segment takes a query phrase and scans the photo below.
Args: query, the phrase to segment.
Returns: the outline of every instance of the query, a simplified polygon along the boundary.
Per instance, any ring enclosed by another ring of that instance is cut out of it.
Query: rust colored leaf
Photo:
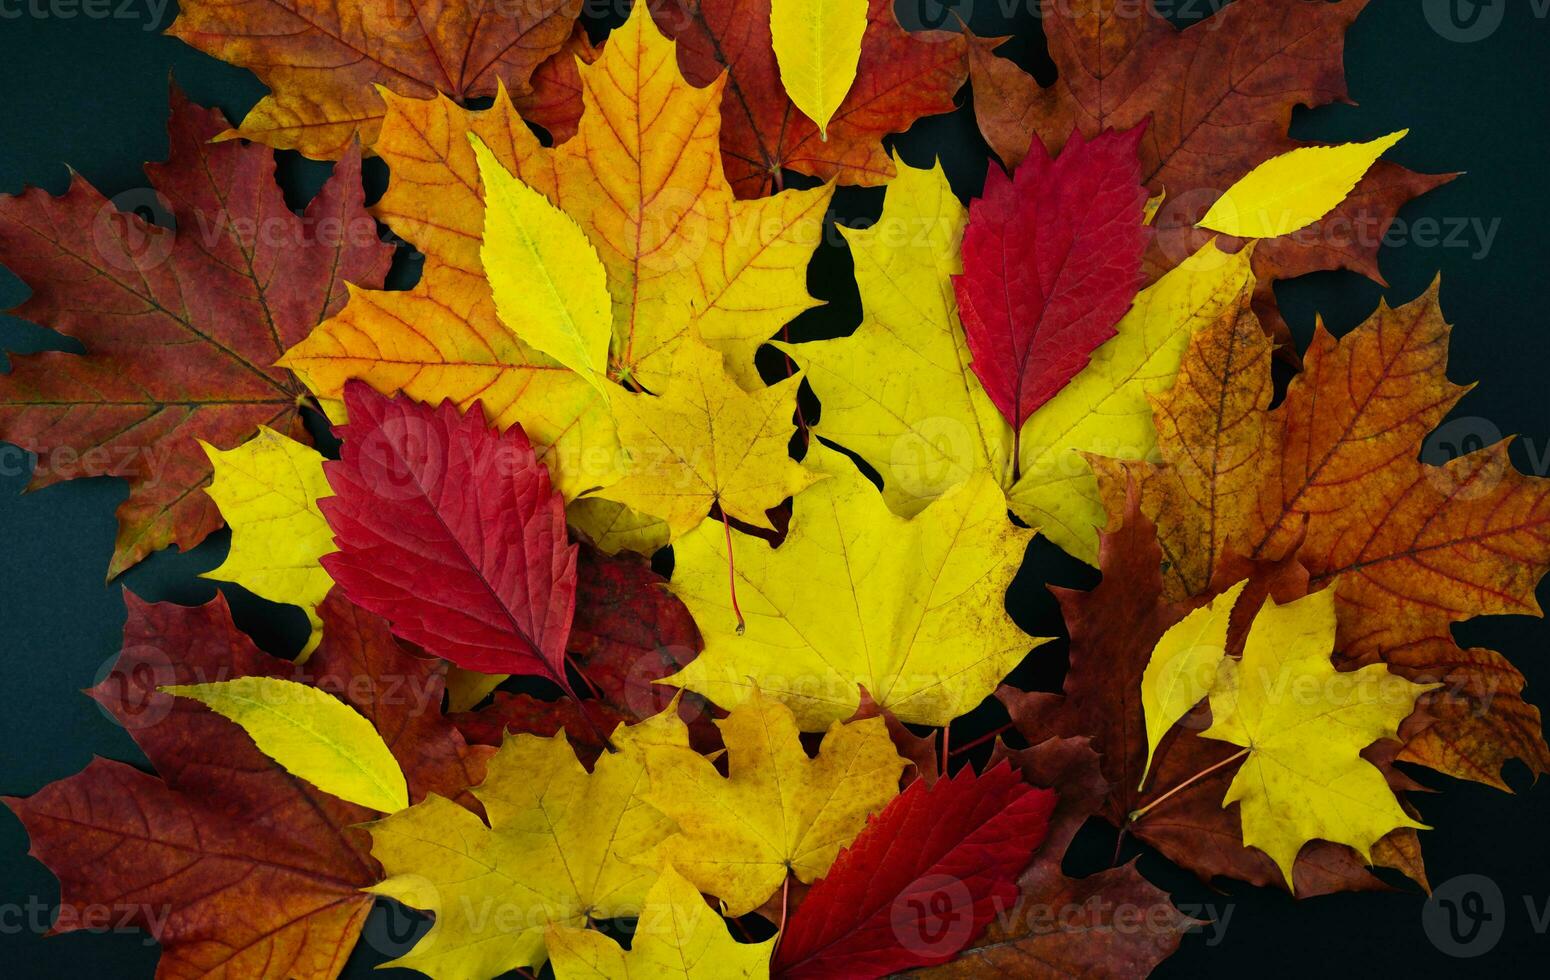
[[[725,71],[727,78],[722,101],[721,147],[725,173],[739,198],[759,197],[780,186],[783,168],[846,184],[878,185],[894,176],[894,167],[881,141],[884,136],[908,129],[918,118],[951,111],[967,73],[965,38],[955,33],[940,31],[907,32],[899,25],[891,0],[871,0],[855,83],[828,124],[827,140],[821,139],[817,126],[792,105],[781,83],[769,31],[770,0],[649,0],[653,16],[664,33],[678,42],[679,65],[692,85],[707,86]]]
[[[261,424],[300,437],[298,406],[305,391],[287,371],[272,366],[284,351],[345,304],[347,282],[379,286],[392,255],[363,206],[358,152],[350,151],[302,216],[290,211],[274,178],[274,155],[264,147],[208,141],[226,127],[220,112],[194,105],[174,88],[169,126],[170,159],[146,168],[155,191],[131,192],[108,201],[76,174],[67,193],[54,199],[38,188],[0,198],[0,259],[33,289],[33,295],[13,312],[80,341],[86,354],[51,352],[17,358],[11,374],[0,381],[0,437],[40,454],[34,488],[84,474],[128,477],[131,494],[118,510],[119,530],[109,578],[169,543],[187,549],[221,525],[219,511],[203,492],[212,468],[197,439],[225,449],[240,443]],[[155,226],[131,211],[138,206],[161,212],[177,229]]]

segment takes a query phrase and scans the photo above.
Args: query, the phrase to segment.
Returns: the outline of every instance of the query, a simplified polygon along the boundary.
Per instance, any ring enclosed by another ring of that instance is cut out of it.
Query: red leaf
[[[575,605],[577,548],[568,543],[562,499],[519,425],[500,434],[485,424],[481,405],[460,416],[450,401],[435,409],[402,397],[388,399],[361,382],[351,382],[344,392],[350,423],[342,428],[342,459],[324,465],[334,496],[320,502],[340,550],[322,560],[335,581],[355,603],[386,618],[397,635],[463,667],[488,673],[537,674],[551,679],[570,693],[563,660]]]
[[[1115,334],[1114,327],[1128,310],[1142,282],[1141,261],[1147,242],[1144,214],[1147,196],[1141,182],[1138,148],[1145,124],[1124,133],[1105,132],[1088,143],[1077,131],[1056,160],[1037,142],[1011,178],[992,163],[982,198],[973,201],[962,247],[964,270],[954,282],[974,369],[997,408],[1016,430],[1088,363],[1090,352]]]
[[[999,765],[980,777],[967,768],[930,786],[918,780],[887,806],[838,857],[827,876],[815,884],[787,926],[771,972],[780,978],[869,978],[951,960],[979,934],[998,911],[1010,905],[1019,893],[1015,880],[1045,837],[1056,794],[1028,786],[1010,766]]]

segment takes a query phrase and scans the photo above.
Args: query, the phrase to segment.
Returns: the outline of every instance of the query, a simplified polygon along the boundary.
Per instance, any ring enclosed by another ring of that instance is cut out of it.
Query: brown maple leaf
[[[1035,138],[1056,152],[1075,129],[1090,137],[1106,129],[1124,130],[1151,119],[1141,150],[1144,183],[1155,194],[1165,194],[1146,266],[1153,278],[1181,262],[1214,235],[1194,227],[1220,195],[1259,163],[1304,144],[1287,136],[1293,108],[1349,101],[1343,68],[1344,34],[1369,0],[1344,0],[1337,4],[1299,0],[1240,0],[1181,32],[1150,6],[1121,0],[1096,0],[1078,5],[1045,4],[1042,21],[1059,78],[1046,89],[1014,65],[991,54],[995,39],[971,42],[970,61],[977,117],[987,141],[1009,168],[1021,160]],[[1375,256],[1398,209],[1409,200],[1452,179],[1453,175],[1421,175],[1390,163],[1378,163],[1340,206],[1316,225],[1259,246],[1253,266],[1262,283],[1254,308],[1279,342],[1291,339],[1276,310],[1269,283],[1321,270],[1350,269],[1382,282]]]
[[[480,0],[366,0],[357,4],[332,0],[182,0],[179,17],[167,32],[205,53],[252,70],[272,91],[247,114],[235,135],[319,159],[336,159],[348,151],[355,136],[368,146],[375,140],[385,109],[376,85],[403,96],[429,99],[440,92],[460,101],[493,96],[502,82],[519,98],[531,92],[530,75],[568,40],[582,5],[578,0],[507,0],[493,5]]]
[[[274,155],[263,146],[208,142],[226,127],[219,111],[196,106],[173,89],[169,162],[146,167],[155,190],[106,199],[76,174],[67,193],[55,198],[36,188],[0,199],[0,260],[33,289],[33,295],[13,312],[80,341],[86,355],[52,351],[16,359],[11,375],[0,380],[0,437],[39,454],[33,488],[79,476],[127,476],[131,494],[118,510],[119,530],[109,578],[168,543],[188,549],[222,523],[217,508],[200,490],[212,470],[196,439],[224,448],[239,444],[261,424],[298,436],[303,387],[274,361],[346,301],[346,282],[380,286],[392,253],[364,208],[357,151],[346,155],[325,187],[300,216],[290,211],[274,178]],[[154,225],[118,205],[139,203],[163,210],[177,230]]]
[[[142,602],[129,593],[123,650],[109,676],[89,693],[131,733],[158,775],[103,759],[25,799],[5,799],[32,836],[32,852],[61,879],[62,909],[56,932],[82,928],[87,907],[110,906],[162,942],[158,977],[330,978],[339,974],[370,908],[373,898],[360,890],[383,877],[361,825],[374,812],[331,796],[290,774],[258,750],[243,730],[195,701],[159,692],[165,685],[215,682],[243,676],[297,677],[297,666],[259,651],[233,624],[223,597],[196,608]],[[440,667],[399,651],[379,620],[332,599],[321,608],[327,632],[311,664],[322,682],[341,688],[352,705],[372,719],[404,769],[415,798],[431,791],[456,795],[483,778],[484,749],[469,750],[440,712]]]
[[[904,131],[923,116],[950,112],[967,73],[965,40],[958,34],[940,31],[907,32],[900,26],[891,0],[871,0],[855,83],[829,122],[825,141],[814,123],[796,109],[784,92],[771,43],[770,0],[650,0],[651,11],[662,32],[677,42],[679,66],[691,85],[708,86],[725,71],[727,79],[722,101],[721,145],[725,175],[739,198],[759,197],[782,185],[782,168],[846,184],[878,185],[894,176],[894,167],[881,141],[885,135]]]

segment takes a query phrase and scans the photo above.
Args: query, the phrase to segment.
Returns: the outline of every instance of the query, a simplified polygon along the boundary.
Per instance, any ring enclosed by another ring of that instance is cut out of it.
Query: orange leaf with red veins
[[[991,42],[981,42],[970,61],[981,131],[1003,161],[1015,166],[1037,138],[1054,153],[1075,128],[1090,138],[1105,129],[1124,129],[1152,120],[1141,148],[1143,180],[1150,191],[1167,194],[1155,223],[1159,233],[1147,264],[1154,277],[1189,257],[1210,235],[1194,227],[1218,197],[1259,163],[1303,144],[1287,136],[1293,108],[1349,101],[1343,69],[1344,34],[1369,1],[1240,0],[1181,32],[1149,5],[1122,0],[1093,0],[1078,5],[1045,2],[1042,21],[1058,77],[1046,90],[1009,63],[990,55]],[[1376,253],[1400,205],[1453,177],[1420,175],[1393,164],[1379,163],[1343,204],[1312,228],[1263,244],[1254,255],[1254,268],[1263,283],[1255,307],[1263,313],[1274,309],[1269,281],[1330,269],[1350,269],[1377,279]]]
[[[86,354],[49,352],[16,359],[11,375],[0,378],[0,438],[40,454],[34,488],[79,474],[128,477],[130,496],[118,509],[119,529],[109,577],[168,544],[189,549],[222,523],[214,503],[198,490],[210,479],[211,466],[198,440],[226,449],[242,442],[260,425],[300,436],[298,405],[306,391],[287,371],[273,366],[284,350],[345,304],[347,282],[380,285],[393,250],[378,239],[375,222],[364,210],[358,152],[350,151],[302,216],[292,213],[274,179],[274,156],[266,147],[209,141],[227,125],[218,111],[195,106],[174,88],[169,126],[170,160],[146,167],[154,189],[107,200],[77,175],[65,195],[53,199],[39,188],[0,198],[0,260],[31,287],[34,295],[13,312],[79,340]],[[176,231],[149,224],[119,204],[153,205],[175,224]]]
[[[428,98],[439,92],[459,100],[494,96],[500,82],[519,95],[530,92],[529,80],[536,68],[565,44],[582,5],[576,0],[510,0],[492,8],[479,0],[365,0],[356,4],[332,0],[184,0],[169,34],[210,55],[251,70],[272,90],[249,113],[238,130],[228,133],[283,149],[295,149],[314,159],[335,159],[347,151],[354,136],[369,146],[375,139],[385,110],[376,85],[409,97]]]
[[[871,0],[855,83],[827,125],[827,140],[821,138],[817,126],[790,103],[781,82],[770,35],[770,0],[649,0],[653,16],[663,32],[678,42],[679,64],[690,82],[704,87],[726,72],[722,106],[721,150],[727,178],[740,198],[759,197],[780,186],[782,168],[845,184],[878,185],[890,180],[895,172],[881,138],[904,130],[924,116],[950,112],[967,73],[966,42],[960,34],[941,31],[907,32],[900,26],[891,0]]]
[[[142,602],[129,593],[123,651],[108,677],[89,693],[128,730],[159,775],[105,759],[24,799],[6,798],[32,837],[32,852],[60,878],[63,910],[58,931],[81,929],[86,906],[138,907],[134,925],[152,931],[163,947],[158,977],[244,976],[287,980],[335,977],[343,968],[373,901],[361,889],[382,880],[367,834],[356,828],[374,812],[331,796],[290,774],[256,748],[244,730],[194,701],[158,691],[165,685],[213,682],[246,676],[296,678],[297,666],[259,651],[232,623],[223,597],[196,608]],[[470,780],[482,780],[485,749],[470,749],[439,712],[440,666],[412,658],[392,644],[382,623],[334,598],[319,607],[328,633],[310,664],[326,679],[352,682],[344,697],[376,725],[408,776],[413,798],[431,792],[461,794]],[[389,678],[402,677],[429,697],[425,713],[385,686]],[[352,671],[367,664],[376,672],[368,684]]]

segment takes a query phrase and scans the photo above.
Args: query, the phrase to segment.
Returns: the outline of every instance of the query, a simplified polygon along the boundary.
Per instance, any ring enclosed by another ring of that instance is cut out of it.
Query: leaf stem
[[[791,879],[791,873],[789,867],[782,883],[781,915],[777,933],[771,953],[772,961],[774,953],[778,951],[780,943],[783,938],[787,920],[789,907],[789,887]]]
[[[959,745],[952,749],[951,756],[955,757],[972,750],[998,737],[1013,728],[1013,724],[1009,722],[990,732],[967,743]]]
[[[939,777],[944,777],[947,775],[948,765],[951,755],[949,750],[950,740],[950,724],[943,726],[942,731],[941,748],[939,762],[939,769],[938,773]]]
[[[739,637],[745,633],[746,624],[738,603],[736,587],[735,562],[730,523],[724,508],[720,508],[721,517],[724,527],[727,552],[729,583],[729,591],[732,608],[737,620],[736,632]]]
[[[1241,759],[1248,755],[1251,749],[1245,748],[1186,779],[1147,805],[1130,813],[1126,823],[1136,823],[1148,812],[1190,786],[1232,763]]]

